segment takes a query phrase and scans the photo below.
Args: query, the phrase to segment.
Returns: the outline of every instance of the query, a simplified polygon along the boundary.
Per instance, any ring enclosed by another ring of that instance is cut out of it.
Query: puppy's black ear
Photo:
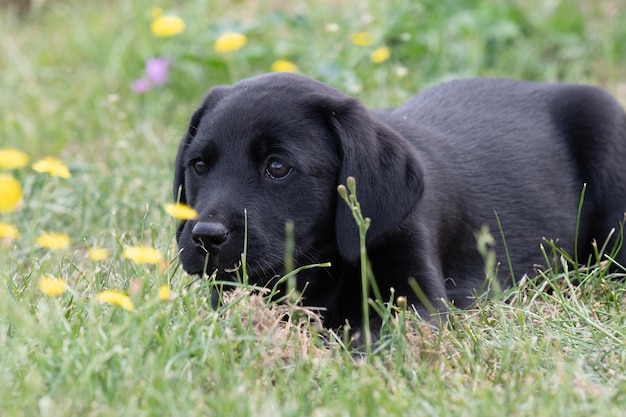
[[[184,173],[185,169],[183,161],[185,150],[192,141],[194,137],[201,119],[204,113],[204,109],[203,106],[196,110],[193,114],[186,132],[179,145],[178,151],[175,163],[175,169],[173,189],[174,202],[186,203],[185,188],[184,190],[185,180]]]
[[[225,96],[229,87],[219,86],[211,89],[205,98],[201,106],[193,114],[189,123],[187,130],[180,143],[175,163],[175,169],[173,189],[173,197],[175,202],[187,203],[185,192],[185,180],[184,173],[185,169],[184,162],[184,156],[186,149],[193,140],[197,132],[202,118],[219,100]]]
[[[398,226],[405,218],[421,197],[424,185],[422,168],[413,149],[406,139],[390,127],[379,121],[357,100],[350,98],[344,98],[330,108],[329,121],[338,141],[341,154],[340,184],[345,184],[348,176],[356,178],[356,192],[363,216],[372,219],[366,242],[368,246],[378,238]],[[336,217],[336,231],[339,250],[344,259],[355,262],[359,257],[359,238],[358,229],[349,207],[342,199],[338,198]]]
[[[226,95],[229,87],[219,86],[211,89],[205,98],[201,106],[193,114],[189,123],[187,130],[180,143],[175,163],[175,168],[173,188],[173,197],[175,202],[187,203],[185,188],[185,151],[196,135],[200,125],[201,120],[215,105],[221,99]],[[177,229],[176,238],[179,239],[184,226],[186,222],[182,221]]]

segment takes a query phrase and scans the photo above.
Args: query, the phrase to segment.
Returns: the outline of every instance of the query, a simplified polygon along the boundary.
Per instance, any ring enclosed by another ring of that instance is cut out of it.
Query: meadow
[[[272,71],[295,71],[325,82],[377,109],[397,105],[427,86],[454,78],[479,76],[587,83],[601,86],[626,103],[626,8],[622,0],[493,0],[388,0],[292,1],[270,0],[108,1],[36,0],[29,14],[19,17],[7,7],[0,11],[0,416],[385,416],[622,416],[626,407],[626,288],[619,274],[608,274],[604,263],[576,268],[567,254],[555,252],[559,268],[523,280],[518,287],[466,311],[452,311],[449,322],[436,332],[402,309],[386,309],[386,339],[369,355],[355,354],[345,346],[343,334],[321,330],[309,313],[294,305],[270,303],[242,288],[230,296],[223,308],[213,311],[207,299],[211,282],[183,274],[176,257],[175,232],[179,214],[170,208],[174,156],[191,114],[209,87]],[[546,242],[547,257],[556,251]]]

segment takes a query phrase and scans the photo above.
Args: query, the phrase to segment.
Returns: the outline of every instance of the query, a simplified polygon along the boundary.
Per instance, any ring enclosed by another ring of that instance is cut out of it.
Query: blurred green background
[[[0,148],[16,148],[27,153],[32,162],[49,155],[60,158],[72,171],[70,180],[35,173],[29,166],[9,172],[23,187],[23,202],[18,212],[0,215],[0,222],[16,225],[20,237],[0,241],[0,415],[292,415],[432,415],[533,415],[622,415],[626,405],[626,379],[624,291],[616,282],[595,277],[578,292],[560,284],[564,276],[548,277],[552,291],[527,286],[513,303],[488,305],[452,316],[453,325],[441,331],[441,338],[400,331],[382,356],[369,364],[274,324],[259,332],[240,299],[231,310],[217,314],[207,308],[206,291],[188,291],[192,279],[179,271],[173,246],[176,221],[165,214],[162,206],[171,200],[174,155],[189,118],[210,87],[271,71],[277,60],[288,60],[300,74],[321,80],[377,109],[397,105],[427,86],[458,77],[497,77],[596,84],[626,102],[626,3],[622,0],[335,0],[331,1],[267,0],[109,1],[34,0],[28,12],[18,15],[7,0],[0,7]],[[170,61],[166,83],[142,93],[133,91],[133,82],[144,77],[146,61],[158,57]],[[130,314],[90,302],[104,288],[121,289],[131,295],[137,311]],[[147,245],[165,254],[162,266],[138,266],[121,255],[127,245]],[[38,278],[49,275],[67,280],[69,290],[59,299],[46,298],[37,289]],[[155,36],[151,27],[158,15],[178,17],[186,24],[183,31],[171,37]],[[55,252],[35,245],[35,237],[44,232],[63,232],[72,239],[69,248]],[[228,31],[246,35],[246,44],[236,50],[221,54],[214,45]],[[168,283],[176,295],[170,304],[158,304],[155,288]],[[109,259],[91,262],[85,252],[93,246],[110,250]],[[370,40],[355,45],[355,34]],[[263,313],[261,305],[253,304],[254,315]],[[372,59],[379,47],[389,52]]]

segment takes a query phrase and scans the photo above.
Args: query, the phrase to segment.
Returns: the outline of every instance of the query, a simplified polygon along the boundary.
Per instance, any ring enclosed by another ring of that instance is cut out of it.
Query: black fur
[[[331,261],[332,267],[306,270],[297,276],[297,287],[304,292],[304,304],[323,307],[325,326],[336,327],[347,321],[358,327],[361,319],[358,231],[348,206],[337,196],[336,188],[350,176],[356,177],[357,195],[364,215],[372,219],[366,247],[377,282],[385,302],[394,287],[396,295],[404,295],[424,318],[430,315],[407,282],[412,276],[437,310],[444,311],[446,301],[467,308],[485,283],[484,261],[476,249],[476,232],[487,224],[496,240],[495,248],[499,262],[498,279],[504,287],[512,283],[496,217],[497,213],[506,239],[515,277],[533,273],[534,266],[545,263],[539,247],[543,237],[554,240],[569,253],[574,253],[578,207],[584,183],[588,184],[578,232],[578,257],[584,263],[591,254],[591,241],[604,242],[612,228],[616,228],[615,241],[626,210],[626,116],[617,102],[605,92],[593,87],[566,84],[546,84],[496,79],[457,80],[428,89],[400,107],[383,111],[369,111],[359,102],[319,82],[291,74],[272,74],[244,80],[231,87],[214,87],[193,116],[178,151],[173,197],[197,209],[199,218],[182,223],[177,236],[183,268],[191,274],[218,272],[218,278],[231,278],[243,252],[246,211],[248,234],[248,273],[253,284],[268,285],[283,273],[286,220],[295,222],[295,266]],[[619,252],[616,261],[626,266],[626,251]]]

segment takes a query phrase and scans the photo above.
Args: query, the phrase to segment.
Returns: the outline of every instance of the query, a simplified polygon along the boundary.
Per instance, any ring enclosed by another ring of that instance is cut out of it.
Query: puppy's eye
[[[277,158],[269,158],[265,171],[266,176],[272,179],[277,180],[281,180],[287,177],[293,170],[293,168],[285,163],[281,160]]]
[[[198,159],[194,161],[193,160],[192,165],[194,169],[198,174],[202,174],[207,172],[208,168],[205,162],[201,159]]]

